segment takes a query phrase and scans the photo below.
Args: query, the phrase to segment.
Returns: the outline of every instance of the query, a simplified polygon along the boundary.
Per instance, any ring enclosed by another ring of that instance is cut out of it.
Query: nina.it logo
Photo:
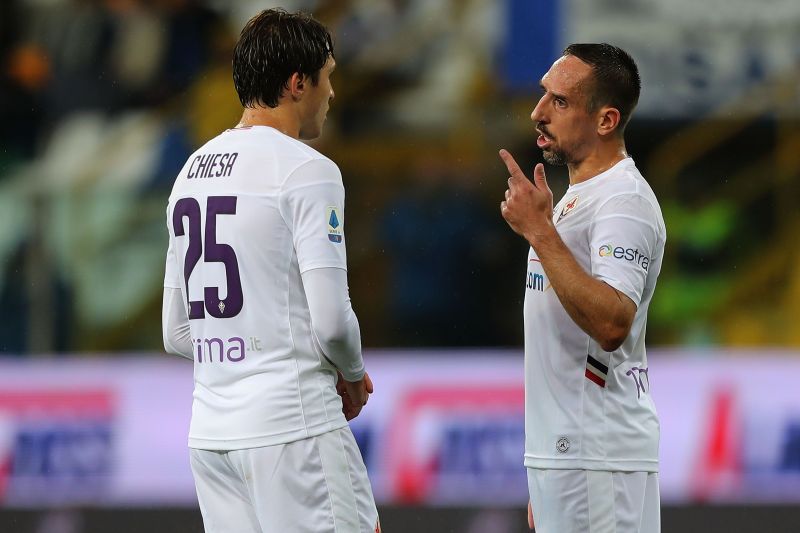
[[[599,257],[612,257],[616,259],[620,259],[632,262],[643,268],[644,271],[647,271],[649,267],[650,257],[643,255],[637,248],[626,248],[605,244],[599,247]]]

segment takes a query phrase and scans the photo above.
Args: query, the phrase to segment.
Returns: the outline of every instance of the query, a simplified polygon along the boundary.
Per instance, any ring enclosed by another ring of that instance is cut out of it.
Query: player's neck
[[[606,171],[624,159],[628,157],[624,143],[622,141],[600,146],[577,163],[568,163],[569,180],[571,186],[588,180]]]
[[[263,107],[245,108],[241,118],[237,127],[260,126],[267,126],[275,129],[295,139],[299,139],[300,124],[295,114],[290,112],[287,106],[279,106],[275,108]]]

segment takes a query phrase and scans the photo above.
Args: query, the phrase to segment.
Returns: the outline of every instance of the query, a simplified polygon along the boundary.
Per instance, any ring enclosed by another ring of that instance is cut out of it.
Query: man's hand
[[[528,179],[509,152],[503,149],[499,153],[510,174],[508,181],[509,188],[505,191],[505,199],[501,204],[501,214],[512,229],[534,246],[538,237],[554,230],[552,221],[553,203],[553,195],[547,184],[543,165],[539,162],[534,169],[534,178],[533,183]]]
[[[346,381],[339,372],[336,386],[337,392],[342,397],[343,413],[348,421],[358,416],[361,410],[368,400],[369,395],[374,392],[374,386],[369,376],[366,372],[360,381],[354,382]]]

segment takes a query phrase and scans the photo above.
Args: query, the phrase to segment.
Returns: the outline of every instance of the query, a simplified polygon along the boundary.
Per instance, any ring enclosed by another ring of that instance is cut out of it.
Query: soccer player
[[[309,16],[266,9],[247,23],[234,50],[232,79],[244,109],[240,124],[209,141],[189,158],[177,178],[166,209],[169,235],[163,306],[164,348],[194,361],[194,394],[189,438],[190,462],[207,533],[379,532],[378,517],[366,469],[346,420],[358,415],[373,389],[362,359],[359,327],[348,296],[344,232],[344,187],[338,166],[301,141],[319,136],[334,93],[330,80],[335,64],[331,37],[326,28]]]
[[[531,505],[538,533],[596,532],[653,533],[660,531],[658,472],[659,423],[650,393],[650,376],[644,341],[648,309],[662,262],[666,233],[658,201],[625,149],[624,129],[638,100],[641,82],[634,60],[620,48],[606,44],[572,44],[541,79],[542,96],[531,115],[539,134],[537,144],[549,164],[568,166],[569,189],[555,207],[542,164],[536,165],[531,183],[506,149],[499,152],[511,175],[500,212],[512,229],[530,243],[524,303],[526,406],[526,438],[525,455]]]

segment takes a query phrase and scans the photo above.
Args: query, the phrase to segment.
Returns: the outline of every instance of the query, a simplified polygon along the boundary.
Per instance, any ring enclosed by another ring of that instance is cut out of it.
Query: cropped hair
[[[277,107],[279,98],[288,87],[289,80],[295,72],[310,79],[313,85],[318,84],[320,71],[330,57],[334,56],[332,39],[328,30],[311,16],[303,13],[288,13],[281,9],[269,9],[263,11],[248,21],[241,33],[233,54],[233,75],[234,85],[242,105],[248,109],[258,106]]]
[[[638,101],[641,88],[641,81],[636,63],[630,55],[619,47],[605,43],[593,44],[571,44],[562,51],[564,56],[574,56],[590,66],[593,73],[587,92],[589,96],[588,103],[589,111],[593,112],[601,106],[609,105],[617,109],[620,113],[619,132],[623,132]]]

